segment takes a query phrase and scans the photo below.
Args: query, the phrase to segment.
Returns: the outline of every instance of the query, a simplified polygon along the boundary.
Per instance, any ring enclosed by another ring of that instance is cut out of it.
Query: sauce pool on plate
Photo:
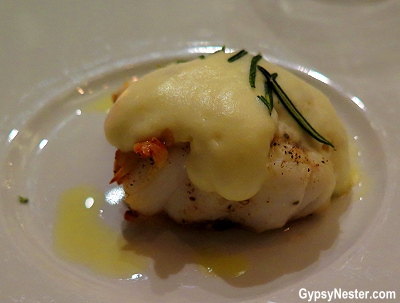
[[[59,256],[68,261],[87,267],[93,272],[110,278],[125,279],[136,279],[149,271],[152,261],[150,257],[135,253],[135,245],[141,244],[126,240],[120,231],[107,225],[101,218],[102,208],[105,202],[104,194],[93,186],[81,185],[64,191],[60,196],[56,220],[54,227],[54,249]],[[249,270],[249,260],[242,254],[228,254],[218,247],[207,246],[203,248],[192,248],[188,251],[184,251],[188,260],[200,268],[200,272],[207,276],[214,276],[229,279],[241,276]],[[171,263],[178,256],[171,256]]]
[[[149,261],[146,257],[133,254],[131,250],[127,249],[128,243],[119,233],[108,226],[101,220],[100,215],[104,200],[104,195],[98,190],[92,187],[83,185],[65,191],[60,197],[57,216],[54,228],[54,248],[61,257],[70,261],[87,266],[93,271],[111,277],[124,279],[128,279],[149,266]]]

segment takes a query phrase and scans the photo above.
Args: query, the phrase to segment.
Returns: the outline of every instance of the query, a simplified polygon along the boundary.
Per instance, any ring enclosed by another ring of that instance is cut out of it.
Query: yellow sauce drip
[[[205,238],[195,234],[200,231],[193,230],[193,238],[187,241],[187,233],[173,225],[170,221],[129,227],[145,230],[141,237],[139,232],[128,239],[122,237],[122,232],[109,227],[101,218],[101,210],[104,203],[104,194],[96,188],[83,185],[64,191],[59,200],[57,217],[54,226],[54,250],[59,256],[68,261],[85,266],[93,272],[109,278],[124,279],[135,279],[141,275],[148,276],[152,262],[159,265],[154,267],[157,276],[165,278],[182,270],[186,264],[194,264],[204,276],[217,277],[227,280],[235,280],[236,285],[251,286],[254,281],[271,281],[287,273],[296,272],[318,260],[321,252],[331,246],[337,238],[339,231],[338,218],[346,209],[346,201],[341,201],[343,206],[337,208],[331,216],[316,220],[301,220],[293,223],[284,230],[277,230],[263,236],[251,234],[250,241],[247,234],[239,236],[237,246],[255,247],[242,252],[236,252],[235,245],[218,244],[221,234],[210,234]],[[257,260],[256,267],[252,260]],[[198,239],[203,239],[200,245]]]
[[[140,251],[137,245],[143,244],[139,239],[137,244],[133,239],[125,240],[120,233],[109,226],[101,219],[101,209],[104,202],[104,194],[97,189],[89,186],[82,185],[65,191],[60,197],[54,231],[54,248],[57,254],[68,261],[86,266],[92,271],[110,278],[127,279],[132,279],[150,269],[151,256],[139,255],[134,251]],[[222,248],[213,245],[206,248],[200,248],[193,246],[189,250],[185,249],[185,245],[178,240],[170,250],[164,247],[165,257],[172,262],[177,259],[177,252],[184,253],[188,263],[193,263],[200,267],[205,275],[220,277],[224,279],[232,279],[243,275],[249,268],[249,262],[245,255],[224,252]],[[163,250],[162,246],[169,245],[155,240],[153,249],[158,251]],[[166,223],[167,230],[170,223]]]
[[[85,113],[85,112],[89,112],[108,113],[113,104],[111,98],[109,94],[106,94],[106,95],[102,97],[95,100],[96,101],[86,103],[82,106],[81,110]]]
[[[66,191],[61,195],[58,206],[58,211],[54,229],[54,247],[56,252],[62,257],[70,261],[87,266],[93,271],[113,278],[128,279],[132,278],[137,274],[142,272],[149,265],[149,258],[137,255],[129,248],[130,244],[117,232],[103,222],[100,217],[100,213],[104,198],[103,194],[94,188],[87,186],[79,186]]]
[[[231,254],[225,253],[215,248],[210,247],[198,252],[195,258],[196,262],[201,268],[206,270],[207,275],[211,275],[220,277],[224,279],[228,279],[235,278],[241,276],[246,273],[249,268],[249,260],[244,255],[238,254]]]
[[[352,190],[354,201],[362,201],[373,189],[375,185],[370,176],[366,174],[364,170],[361,169],[359,159],[360,154],[360,150],[356,143],[357,142],[350,142],[349,147],[349,151],[351,167],[350,174],[353,186]]]

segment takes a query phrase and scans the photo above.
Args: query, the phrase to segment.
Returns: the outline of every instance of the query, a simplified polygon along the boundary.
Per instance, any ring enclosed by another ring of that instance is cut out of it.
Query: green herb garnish
[[[29,201],[29,199],[25,197],[19,196],[19,202],[23,204],[27,204]]]
[[[225,44],[224,47],[223,45],[221,49],[214,52],[214,54],[220,52],[224,52],[225,54],[225,47],[226,49]]]
[[[249,82],[251,87],[254,88],[255,88],[256,69],[257,63],[261,60],[262,56],[259,54],[255,56],[254,56],[251,61],[250,69],[249,74]]]
[[[271,103],[269,102],[267,98],[261,95],[258,95],[257,98],[266,105],[269,111],[269,112],[271,116],[272,108]]]
[[[273,87],[272,83],[270,79],[266,79],[266,81],[264,84],[265,93],[265,97],[261,95],[257,96],[258,99],[264,103],[267,107],[271,116],[272,113],[273,106],[273,97],[272,93],[273,91]]]
[[[230,57],[230,59],[229,57],[227,61],[230,63],[231,63],[241,58],[247,54],[248,52],[244,50],[239,51],[237,54],[236,54]]]
[[[279,85],[276,80],[278,74],[275,73],[271,75],[268,71],[261,66],[257,65],[257,67],[268,81],[268,79],[271,81],[273,90],[277,96],[289,113],[302,128],[311,136],[315,139],[320,142],[328,145],[334,148],[333,144],[326,139],[315,130],[298,110],[295,106],[290,99]]]

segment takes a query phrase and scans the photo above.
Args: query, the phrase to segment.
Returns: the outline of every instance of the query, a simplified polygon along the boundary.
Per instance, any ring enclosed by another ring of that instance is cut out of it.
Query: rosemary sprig
[[[271,115],[273,107],[274,106],[273,101],[273,85],[271,81],[272,80],[267,79],[265,83],[264,84],[265,96],[268,101],[270,105],[270,106],[268,107]]]
[[[262,56],[259,54],[255,56],[254,56],[251,61],[250,69],[249,74],[249,82],[251,87],[254,88],[255,88],[255,84],[256,72],[257,63],[261,60]]]
[[[264,103],[268,109],[271,116],[272,110],[272,106],[268,99],[265,97],[261,95],[258,95],[257,97],[260,101]]]
[[[230,63],[231,63],[241,58],[246,55],[247,55],[248,52],[243,49],[244,50],[239,51],[238,53],[234,55],[227,59],[229,60],[226,60]]]
[[[266,79],[270,79],[272,86],[273,90],[277,96],[289,113],[302,128],[311,136],[315,139],[320,142],[328,145],[334,147],[332,143],[326,139],[316,131],[298,110],[283,90],[279,85],[276,80],[277,74],[275,73],[271,75],[268,71],[261,66],[257,65],[258,70],[259,69]]]
[[[224,52],[225,54],[225,47],[226,49],[225,45],[223,45],[220,50],[215,51],[214,54],[220,52]]]
[[[266,79],[266,80],[265,84],[264,82],[265,96],[260,95],[256,97],[264,103],[267,107],[271,116],[272,113],[272,110],[274,105],[273,102],[273,94],[272,96],[273,87],[272,83],[270,79]]]

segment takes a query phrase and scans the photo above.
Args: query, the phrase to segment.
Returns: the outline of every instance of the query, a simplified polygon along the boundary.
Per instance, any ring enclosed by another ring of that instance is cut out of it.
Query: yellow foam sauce
[[[254,196],[271,176],[268,168],[270,143],[277,131],[279,123],[289,129],[292,140],[301,142],[318,152],[322,152],[321,145],[303,131],[280,103],[276,101],[271,116],[265,105],[257,99],[257,95],[264,95],[264,78],[258,71],[256,75],[256,87],[252,88],[249,83],[249,72],[252,56],[247,55],[232,63],[226,61],[232,54],[218,53],[207,56],[204,60],[198,59],[186,63],[172,64],[148,74],[130,85],[120,96],[108,114],[105,123],[105,134],[111,144],[123,151],[131,151],[135,143],[159,136],[166,128],[171,131],[176,142],[190,142],[190,153],[185,164],[188,175],[194,185],[205,192],[214,192],[229,200],[244,200]],[[259,64],[270,72],[278,74],[277,80],[302,114],[307,118],[311,125],[334,145],[335,149],[329,149],[329,155],[336,178],[336,194],[348,189],[350,182],[349,178],[347,138],[345,130],[328,98],[320,91],[286,70],[262,59]]]
[[[58,211],[54,229],[54,247],[56,252],[65,259],[88,267],[93,271],[111,277],[124,279],[128,279],[147,268],[149,263],[149,259],[143,256],[136,255],[131,249],[127,249],[131,244],[124,240],[121,235],[103,222],[99,216],[104,200],[104,195],[94,188],[87,186],[79,186],[66,191],[61,195],[58,206]]]

